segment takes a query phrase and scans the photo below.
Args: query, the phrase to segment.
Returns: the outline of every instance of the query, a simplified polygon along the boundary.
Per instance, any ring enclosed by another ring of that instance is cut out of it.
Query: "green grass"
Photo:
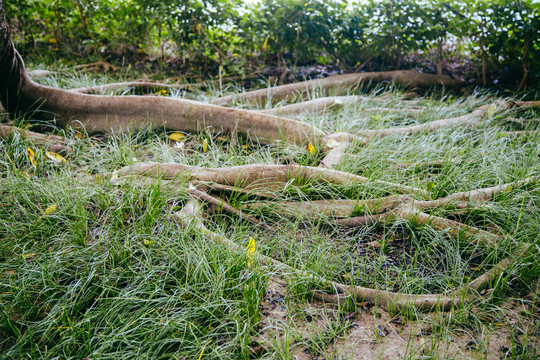
[[[0,358],[97,359],[247,359],[261,328],[263,299],[273,270],[259,264],[247,265],[249,258],[216,244],[205,235],[178,227],[171,215],[189,198],[181,181],[176,191],[164,191],[158,182],[149,187],[133,181],[118,187],[94,176],[141,161],[173,162],[210,167],[221,167],[259,163],[291,163],[315,166],[322,155],[287,143],[261,145],[240,137],[234,145],[230,134],[187,134],[182,148],[173,147],[164,129],[148,129],[135,133],[116,134],[106,138],[83,137],[67,157],[67,163],[61,165],[45,158],[43,150],[16,136],[0,143]],[[454,218],[466,224],[503,233],[505,240],[496,248],[482,248],[410,221],[347,229],[332,226],[327,219],[288,219],[269,211],[255,213],[275,229],[269,232],[221,212],[206,219],[206,226],[246,247],[249,237],[255,237],[258,250],[296,268],[345,283],[407,293],[437,293],[451,290],[482,274],[503,257],[513,254],[519,242],[534,244],[526,258],[518,258],[504,277],[496,279],[477,301],[460,306],[449,313],[420,314],[413,308],[396,314],[433,330],[429,346],[420,346],[411,340],[405,350],[405,358],[461,358],[444,351],[441,344],[449,337],[467,333],[475,337],[468,354],[481,358],[487,342],[480,335],[504,329],[511,340],[507,350],[510,358],[534,358],[538,343],[538,247],[540,243],[540,189],[538,182],[497,195],[491,205]],[[523,129],[504,120],[509,117],[540,119],[539,113],[510,111],[487,118],[479,129],[454,128],[415,136],[392,135],[350,150],[338,169],[378,180],[401,183],[429,190],[434,197],[500,184],[540,175],[540,133],[516,139],[505,135],[501,131],[538,129],[538,121],[530,121]],[[495,99],[493,94],[476,92],[465,98],[441,92],[409,102],[399,100],[402,89],[391,88],[356,89],[370,100],[329,113],[298,117],[327,131],[349,131],[415,124],[464,114]],[[347,338],[352,322],[346,315],[359,309],[356,303],[324,309],[319,330],[304,338],[299,329],[307,324],[303,309],[312,301],[308,291],[316,284],[295,274],[286,278],[290,290],[283,299],[290,317],[282,325],[268,325],[265,329],[275,334],[261,359],[293,358],[294,352],[305,348],[309,356],[343,356],[333,345]],[[286,201],[331,198],[369,199],[391,193],[368,183],[358,186],[292,185],[275,196]],[[95,83],[89,76],[59,74],[42,81],[50,86],[82,87]],[[362,109],[373,107],[414,107],[425,109],[417,118],[391,112],[362,113]],[[219,94],[219,83],[203,92],[177,93],[172,96],[208,101]],[[227,200],[236,207],[256,200],[241,194],[232,194]],[[413,164],[445,159],[440,169],[426,169]],[[366,249],[363,244],[377,239],[383,245],[377,250]],[[523,309],[514,314],[504,307],[511,300]],[[31,164],[26,153],[29,146],[36,152],[36,167]],[[452,217],[451,209],[432,209],[433,214]],[[204,153],[202,143],[206,139],[209,149]],[[49,206],[56,205],[56,210],[46,215]],[[312,98],[322,95],[320,91],[313,91]],[[412,163],[407,169],[398,165],[403,163]],[[231,86],[224,91],[239,91]]]

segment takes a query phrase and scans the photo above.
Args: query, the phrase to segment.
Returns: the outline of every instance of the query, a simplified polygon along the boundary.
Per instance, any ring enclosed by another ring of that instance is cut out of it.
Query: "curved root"
[[[34,144],[48,147],[51,151],[56,152],[64,151],[68,152],[72,151],[69,145],[73,145],[75,142],[71,140],[58,136],[52,135],[46,135],[34,132],[11,126],[5,125],[0,125],[0,137],[5,139],[17,134],[33,142]]]
[[[388,310],[395,308],[404,308],[412,306],[424,310],[432,310],[436,308],[447,310],[469,300],[470,293],[484,289],[489,283],[511,264],[511,258],[506,258],[500,262],[488,272],[470,282],[447,294],[408,294],[379,290],[352,285],[346,285],[329,280],[318,275],[299,270],[255,251],[254,257],[259,261],[266,264],[275,266],[279,272],[285,276],[292,273],[296,275],[308,278],[319,286],[335,290],[333,295],[313,290],[313,296],[324,301],[334,303],[344,303],[351,297],[359,301],[366,301],[380,306]],[[228,246],[232,251],[241,252],[240,247],[235,243],[226,237],[209,230],[203,223],[202,218],[203,211],[201,205],[191,199],[180,212],[175,213],[173,217],[181,223],[184,228],[191,227],[197,231],[206,235],[216,242]]]
[[[459,84],[460,82],[445,75],[439,75],[423,74],[416,70],[401,70],[397,71],[357,73],[333,76],[322,79],[318,79],[264,89],[252,91],[240,94],[227,96],[216,99],[213,103],[219,105],[228,105],[240,101],[252,104],[263,104],[269,96],[273,101],[279,101],[295,95],[305,96],[318,88],[340,91],[344,90],[351,86],[369,82],[393,82],[403,85],[413,87],[427,87],[436,85],[453,86]]]
[[[186,177],[191,180],[218,183],[224,185],[272,192],[282,190],[284,185],[292,181],[299,185],[305,184],[309,182],[340,184],[344,185],[366,183],[371,181],[367,178],[341,171],[296,165],[279,165],[261,164],[238,166],[223,168],[205,168],[175,163],[160,164],[156,163],[141,163],[125,167],[118,171],[119,175],[127,175],[131,174],[162,177],[166,179],[173,179],[177,177]],[[372,182],[405,193],[415,193],[420,195],[427,196],[427,191],[404,185],[377,180]]]
[[[135,91],[148,92],[158,90],[176,90],[188,88],[192,88],[192,85],[175,85],[160,83],[144,82],[141,81],[137,82],[125,82],[113,83],[88,87],[78,88],[68,90],[75,93],[88,94],[102,94],[107,91],[111,92],[116,91]]]

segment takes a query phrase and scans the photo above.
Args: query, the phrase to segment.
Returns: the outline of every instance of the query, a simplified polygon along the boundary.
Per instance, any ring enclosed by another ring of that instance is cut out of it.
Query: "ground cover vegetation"
[[[232,23],[195,23],[190,52],[214,49],[193,61],[200,78],[217,63],[218,80],[153,82],[141,76],[140,68],[102,62],[68,71],[63,65],[45,73],[27,71],[11,39],[0,0],[0,101],[5,109],[0,130],[0,177],[3,202],[0,208],[0,358],[170,358],[187,359],[220,358],[315,359],[356,358],[536,358],[539,344],[538,276],[539,210],[539,105],[534,91],[511,97],[465,87],[463,79],[446,75],[439,61],[432,74],[406,70],[349,73],[249,91],[222,76],[245,51],[229,55],[213,35],[230,31]],[[321,46],[336,33],[332,31],[318,41],[302,37],[270,49],[272,36],[258,36],[262,52],[256,56],[287,73],[288,62],[333,54]],[[101,3],[132,7],[133,17],[146,8],[150,25],[143,33],[148,53],[166,46],[153,40],[162,9],[134,1]],[[238,10],[237,3],[186,3],[182,16],[194,10],[214,21],[227,16],[218,5]],[[533,65],[518,56],[513,85],[523,90],[534,82]],[[92,27],[82,1],[77,2],[78,20],[66,20],[89,37],[102,33]],[[394,44],[381,50],[399,69],[413,50]],[[326,8],[315,22],[334,19],[328,7],[316,2],[283,3],[302,14],[315,5]],[[254,8],[285,18],[288,13],[271,1]],[[537,38],[523,38],[515,50],[533,55]],[[389,7],[392,14],[404,4],[372,2],[365,6]],[[463,19],[465,9],[445,2],[444,8]],[[157,35],[166,40],[174,26],[164,22]],[[500,8],[534,10],[533,4],[520,2]],[[73,51],[77,41],[67,41],[55,51]],[[367,62],[385,69],[379,56]],[[105,67],[106,72],[84,71],[94,66]],[[484,51],[484,68],[491,66]]]
[[[31,0],[27,1],[10,1],[6,3],[13,35],[23,56],[32,55],[32,60],[47,64],[62,58],[69,64],[82,57],[101,61],[105,59],[117,66],[123,64],[149,69],[168,69],[171,74],[181,74],[193,81],[218,76],[257,83],[257,74],[263,73],[283,82],[293,82],[308,77],[363,70],[373,71],[407,69],[418,67],[428,72],[450,73],[477,84],[516,89],[537,86],[540,80],[540,4],[532,1],[450,1],[432,0],[410,1],[381,1],[263,0],[252,5],[239,0],[160,0],[104,1],[82,0]]]

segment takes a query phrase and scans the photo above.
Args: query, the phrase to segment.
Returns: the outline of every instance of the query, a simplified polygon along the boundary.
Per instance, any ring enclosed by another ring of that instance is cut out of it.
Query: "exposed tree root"
[[[422,203],[423,208],[442,206],[442,204],[452,201],[466,201],[476,203],[483,203],[492,199],[495,194],[503,192],[513,188],[517,188],[529,184],[533,184],[539,180],[535,177],[531,177],[526,179],[511,183],[504,184],[492,187],[457,193],[450,195],[446,197],[428,202]]]
[[[382,113],[386,112],[395,113],[399,113],[402,115],[412,116],[416,116],[423,113],[423,109],[413,108],[392,108],[378,107],[374,107],[372,108],[362,109],[361,112],[366,113]]]
[[[514,103],[518,106],[522,108],[540,108],[540,101],[515,101]]]
[[[295,95],[305,96],[317,88],[322,88],[326,90],[344,90],[354,85],[371,82],[377,83],[390,82],[412,87],[426,87],[438,85],[451,86],[460,84],[461,82],[445,75],[439,75],[425,74],[421,73],[416,70],[403,70],[401,71],[375,72],[357,73],[333,76],[322,79],[318,79],[264,89],[252,91],[240,94],[222,97],[213,101],[214,104],[223,105],[229,105],[235,102],[246,102],[252,104],[263,104],[269,97],[274,101],[280,101]]]
[[[105,61],[100,61],[96,62],[90,63],[85,64],[77,65],[72,68],[73,70],[84,71],[101,71],[105,72],[109,71],[113,71],[113,72],[118,70],[118,67],[115,66]]]
[[[45,70],[33,70],[28,72],[28,76],[33,79],[37,79],[52,75],[56,74],[56,72],[55,71]]]
[[[236,215],[264,228],[268,229],[270,228],[267,224],[261,223],[258,219],[235,208],[231,206],[225,202],[210,195],[195,188],[190,190],[189,194],[194,198],[209,204],[215,205],[215,206],[232,214]]]
[[[359,104],[367,99],[365,97],[354,95],[348,96],[337,96],[323,97],[273,108],[272,109],[258,110],[258,112],[262,113],[285,116],[296,116],[305,113],[315,113],[333,109],[352,104]],[[422,109],[398,108],[369,108],[361,110],[364,112],[382,112],[387,111],[409,113],[413,114],[420,113]],[[405,94],[400,98],[404,100],[408,99],[407,94]],[[379,100],[384,100],[386,95],[382,95]]]
[[[344,142],[329,150],[325,149],[326,156],[320,161],[319,166],[320,168],[333,169],[337,166],[343,157],[347,149],[351,144],[347,142]]]
[[[522,118],[506,118],[503,120],[510,122],[521,125],[525,125],[532,122],[538,121],[538,119]]]
[[[22,129],[13,126],[3,125],[0,124],[0,138],[6,139],[13,135],[18,134],[24,138],[30,140],[35,144],[44,146],[48,147],[51,151],[56,152],[64,151],[68,152],[72,149],[68,146],[74,144],[74,141],[59,136],[51,135],[46,135]]]
[[[55,120],[56,124],[63,127],[70,125],[74,127],[84,126],[89,133],[98,132],[109,132],[114,129],[141,128],[148,125],[161,126],[180,131],[201,131],[207,129],[216,132],[224,131],[229,132],[237,131],[260,141],[268,141],[283,140],[305,146],[308,142],[318,143],[325,133],[307,124],[292,120],[245,110],[221,108],[216,106],[188,100],[176,99],[165,97],[125,96],[109,96],[80,94],[69,91],[40,86],[25,78],[23,89],[23,101],[27,104],[41,104],[40,114]]]
[[[462,116],[451,118],[428,122],[423,124],[412,126],[402,127],[398,127],[376,130],[367,130],[359,131],[357,135],[371,138],[372,137],[383,137],[392,134],[415,134],[427,132],[433,132],[440,129],[463,125],[470,127],[475,127],[479,125],[484,117],[488,113],[493,113],[499,110],[504,110],[509,108],[509,104],[503,101],[499,101],[492,105],[484,105],[470,113]]]
[[[285,141],[305,146],[309,143],[321,145],[327,153],[319,167],[261,164],[219,168],[206,168],[177,164],[141,163],[120,169],[118,178],[111,179],[111,183],[118,184],[129,178],[143,184],[155,184],[154,178],[160,178],[162,190],[184,193],[192,199],[174,216],[185,228],[192,229],[241,254],[243,249],[226,237],[208,229],[203,222],[204,210],[199,201],[215,206],[260,226],[269,227],[252,215],[231,206],[225,201],[211,195],[208,191],[237,192],[273,199],[289,185],[328,184],[345,185],[371,183],[383,188],[406,194],[366,200],[322,200],[307,202],[275,202],[270,208],[273,212],[293,217],[320,218],[321,214],[329,217],[329,222],[347,226],[357,226],[405,219],[446,231],[448,235],[465,239],[480,246],[492,246],[501,242],[501,236],[448,219],[431,215],[425,212],[432,208],[450,207],[465,212],[481,203],[489,201],[494,195],[511,187],[521,186],[536,180],[527,179],[520,182],[455,194],[430,201],[428,192],[409,186],[370,179],[349,173],[333,170],[344,155],[348,146],[366,144],[374,138],[395,134],[417,134],[454,126],[478,126],[485,117],[514,105],[530,108],[539,106],[540,102],[510,102],[499,101],[492,105],[485,105],[466,115],[407,127],[360,131],[356,134],[344,133],[327,133],[309,124],[275,115],[321,111],[337,105],[362,101],[358,96],[324,98],[264,111],[253,111],[221,107],[238,101],[260,105],[268,99],[278,101],[297,96],[303,97],[319,89],[338,92],[359,84],[389,82],[415,87],[439,85],[452,86],[461,83],[447,76],[423,74],[415,70],[348,74],[248,92],[216,99],[213,104],[163,97],[89,95],[96,92],[130,88],[141,90],[172,89],[173,85],[138,82],[113,84],[95,87],[65,90],[38,85],[27,76],[22,59],[11,42],[0,0],[0,102],[10,114],[39,110],[42,120],[50,120],[61,126],[84,126],[89,133],[129,128],[138,129],[148,125],[160,126],[179,131],[204,131],[241,133],[260,142]],[[390,292],[334,282],[318,275],[296,269],[257,252],[253,255],[259,261],[277,268],[283,276],[293,274],[308,278],[314,283],[313,296],[329,302],[341,303],[351,298],[378,304],[387,309],[413,306],[427,310],[437,308],[448,309],[470,299],[470,294],[480,290],[512,263],[509,258],[503,260],[482,276],[448,293],[419,295]],[[69,141],[55,136],[47,136],[3,125],[0,129],[0,137],[7,137],[16,132],[40,144],[69,145]],[[108,63],[101,62],[78,67],[82,69],[101,67],[106,71],[116,69]],[[251,210],[269,206],[265,201],[248,205]],[[401,109],[402,113],[417,114],[420,109]],[[386,108],[373,111],[395,111]]]
[[[332,199],[311,201],[285,201],[266,203],[267,202],[251,203],[244,207],[253,210],[271,206],[269,209],[282,215],[293,218],[303,217],[309,219],[314,219],[322,215],[335,218],[349,218],[359,211],[365,212],[367,217],[377,217],[384,214],[381,218],[392,222],[397,218],[402,218],[412,220],[424,210],[435,208],[471,209],[492,199],[495,194],[536,182],[536,178],[532,177],[527,179],[512,183],[504,184],[493,187],[457,193],[438,199],[425,201],[414,199],[407,195],[392,196],[365,200],[336,200]],[[346,220],[341,223],[346,224]]]
[[[500,133],[502,134],[511,137],[517,137],[533,135],[538,132],[536,131],[538,130],[526,130],[522,131],[504,131]]]
[[[287,105],[265,110],[259,110],[260,113],[288,116],[295,116],[304,113],[315,113],[351,104],[358,104],[365,100],[365,98],[360,96],[335,96],[333,97],[325,97]]]
[[[272,192],[282,190],[284,185],[293,182],[299,185],[311,182],[338,184],[357,184],[371,182],[368,178],[344,172],[328,169],[295,165],[280,165],[260,164],[239,166],[224,168],[205,168],[174,163],[163,164],[155,163],[140,163],[125,167],[118,171],[119,175],[125,176],[131,174],[155,177],[156,176],[166,179],[183,178],[200,181],[218,183],[224,185]],[[372,183],[405,193],[415,193],[419,195],[427,195],[427,191],[404,185],[377,180]]]
[[[536,178],[530,178],[525,180],[488,188],[459,193],[435,200],[418,201],[407,195],[394,196],[365,200],[322,200],[307,202],[274,202],[269,210],[295,218],[301,217],[314,218],[322,215],[337,218],[334,223],[349,226],[358,226],[372,224],[379,221],[392,222],[398,219],[405,219],[413,221],[420,225],[427,224],[437,230],[444,230],[451,236],[467,240],[480,246],[495,246],[502,240],[501,236],[451,220],[427,214],[423,210],[441,207],[452,207],[467,210],[471,203],[475,205],[489,201],[495,194],[534,182]],[[423,295],[398,293],[342,284],[291,267],[269,257],[256,252],[255,256],[258,261],[275,267],[284,277],[292,273],[309,279],[314,282],[313,296],[327,302],[342,303],[352,296],[356,300],[377,304],[387,309],[413,306],[427,311],[435,308],[448,309],[470,299],[471,294],[486,288],[491,280],[495,278],[513,262],[510,258],[504,259],[483,275],[464,285],[448,293]],[[205,184],[213,182],[240,187],[258,186],[262,183],[275,189],[280,186],[284,187],[287,182],[300,174],[301,179],[313,181],[321,180],[310,171],[318,168],[311,168],[256,165],[225,169],[206,169],[177,164],[141,164],[119,170],[122,175],[146,176],[172,178],[183,177],[202,180]],[[225,202],[209,197],[206,193],[192,189],[189,193],[193,199],[186,204],[180,212],[175,213],[174,217],[186,228],[190,227],[236,252],[242,253],[242,249],[231,240],[208,229],[203,222],[204,211],[196,199],[220,206],[225,210],[238,215],[255,223],[249,216],[239,210],[226,208]],[[267,206],[267,203],[252,203],[246,207],[252,210]],[[349,217],[359,210],[363,210],[367,215]],[[331,293],[321,292],[315,289],[332,289]],[[520,251],[526,252],[528,245],[523,244]]]
[[[316,284],[313,290],[313,296],[326,302],[339,303],[344,303],[351,297],[358,301],[366,301],[380,306],[388,310],[413,306],[423,310],[431,310],[438,308],[447,310],[469,300],[470,294],[486,288],[490,281],[495,278],[512,263],[510,258],[504,259],[483,275],[447,294],[424,294],[426,295],[398,293],[368,288],[352,285],[344,285],[324,278],[318,275],[296,269],[256,251],[253,255],[260,262],[269,265],[275,266],[277,271],[285,276],[292,274],[308,278]],[[181,211],[174,214],[174,218],[180,221],[184,228],[191,228],[207,236],[217,243],[225,245],[235,252],[242,253],[242,249],[235,243],[229,239],[210,230],[203,223],[203,209],[197,202],[192,200],[187,203]],[[316,288],[326,288],[331,289],[332,293],[319,292]]]
[[[102,94],[106,92],[119,91],[124,91],[147,92],[159,90],[174,90],[190,88],[194,87],[188,84],[182,85],[176,85],[161,83],[146,82],[142,81],[138,81],[136,82],[124,82],[114,83],[103,85],[71,89],[68,91],[84,94]]]

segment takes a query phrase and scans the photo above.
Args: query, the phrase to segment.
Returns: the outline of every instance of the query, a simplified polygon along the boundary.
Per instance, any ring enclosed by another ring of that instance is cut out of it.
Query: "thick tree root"
[[[367,178],[340,171],[295,165],[280,165],[260,164],[239,166],[224,168],[205,168],[174,163],[163,164],[155,163],[140,163],[125,167],[118,171],[119,175],[140,175],[154,177],[161,177],[165,179],[184,178],[206,182],[218,183],[224,185],[244,188],[261,192],[273,192],[282,190],[285,184],[292,182],[298,185],[305,184],[309,182],[338,184],[347,185],[366,183],[371,181]],[[372,182],[383,187],[396,190],[405,193],[413,193],[423,196],[427,195],[427,191],[404,185],[377,180]]]
[[[309,142],[318,143],[324,135],[322,131],[307,124],[298,121],[245,110],[223,108],[193,101],[163,97],[87,95],[65,90],[50,88],[38,85],[26,79],[22,91],[24,104],[42,104],[39,113],[55,119],[56,124],[62,127],[69,126],[77,127],[84,126],[89,133],[98,132],[109,132],[115,129],[119,130],[131,128],[138,129],[148,125],[161,126],[180,131],[198,131],[209,130],[215,132],[240,132],[261,142],[283,140],[304,146]]]
[[[514,103],[518,106],[524,108],[529,108],[531,109],[540,108],[540,101],[515,101]]]
[[[320,161],[319,166],[321,168],[330,169],[334,169],[339,163],[343,157],[347,149],[351,144],[347,142],[344,142],[329,150],[325,149],[326,156]]]
[[[439,85],[452,86],[460,84],[460,82],[448,76],[442,75],[434,75],[421,73],[416,70],[403,70],[401,71],[375,72],[357,73],[333,76],[322,79],[318,79],[264,89],[252,91],[240,94],[227,96],[216,99],[213,103],[219,105],[229,105],[235,102],[244,102],[261,105],[265,103],[269,98],[275,101],[280,101],[296,95],[304,96],[319,88],[329,90],[342,91],[352,86],[370,82],[378,83],[387,82],[394,82],[405,86],[416,87],[426,87]]]
[[[445,208],[467,210],[474,208],[492,199],[495,194],[537,182],[535,176],[524,180],[492,187],[457,193],[441,198],[433,200],[418,200],[406,195],[393,196],[364,200],[340,200],[330,199],[326,200],[302,201],[256,202],[243,207],[247,209],[254,210],[266,208],[289,218],[304,218],[312,220],[318,218],[322,215],[332,218],[343,219],[340,224],[347,224],[347,219],[361,211],[368,214],[360,218],[372,217],[387,221],[394,221],[399,218],[414,220],[420,215],[420,221],[426,221],[423,211],[435,208]],[[466,227],[455,228],[459,223],[453,222],[446,225],[457,230],[462,230]],[[442,223],[438,219],[435,223]],[[474,232],[474,228],[469,228]],[[363,221],[359,219],[354,221]],[[467,233],[472,234],[469,230]]]

